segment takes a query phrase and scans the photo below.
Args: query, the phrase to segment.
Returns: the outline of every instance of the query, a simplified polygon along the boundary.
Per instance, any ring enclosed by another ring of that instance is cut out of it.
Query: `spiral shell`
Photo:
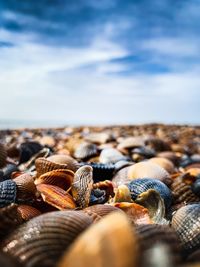
[[[4,167],[6,164],[7,152],[3,144],[0,143],[0,168]]]
[[[76,240],[67,253],[63,257],[57,267],[63,267],[67,266],[74,267],[103,267],[107,266],[112,267],[136,267],[138,258],[139,257],[137,241],[136,236],[126,216],[122,214],[117,212],[118,213],[113,213],[107,216],[89,228]],[[93,242],[88,242],[88,240],[93,240]]]
[[[0,207],[4,207],[10,204],[15,202],[16,201],[17,187],[15,182],[11,180],[7,180],[0,183]]]
[[[1,246],[3,251],[7,254],[12,256],[17,259],[26,267],[46,266],[53,267],[56,263],[60,256],[62,255],[63,249],[67,249],[70,244],[74,241],[76,237],[92,223],[92,219],[90,217],[83,213],[75,211],[60,211],[58,212],[52,212],[38,216],[25,223],[9,235],[3,242]]]

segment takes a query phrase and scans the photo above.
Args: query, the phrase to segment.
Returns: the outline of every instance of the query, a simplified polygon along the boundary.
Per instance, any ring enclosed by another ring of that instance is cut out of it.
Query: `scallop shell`
[[[63,267],[67,266],[74,267],[103,267],[107,266],[112,267],[136,267],[139,255],[138,250],[137,240],[133,230],[126,216],[120,213],[112,213],[104,218],[100,221],[93,225],[89,228],[76,240],[67,253],[66,252],[57,267]],[[88,240],[93,240],[93,242],[88,242]]]
[[[68,209],[73,209],[77,206],[76,205],[71,195],[61,188],[60,187],[46,184],[39,184],[38,186],[37,184],[37,189],[40,193],[44,201],[49,204],[61,210]]]
[[[3,251],[8,254],[19,260],[23,265],[28,267],[45,266],[53,267],[56,263],[59,258],[62,254],[63,250],[68,248],[69,246],[81,232],[85,230],[92,222],[92,219],[84,213],[76,211],[57,211],[41,215],[32,219],[21,226],[12,233],[3,242],[1,246]]]
[[[41,215],[41,212],[35,208],[31,206],[27,205],[19,205],[17,208],[18,211],[21,217],[24,221],[27,221],[31,219],[40,215]]]
[[[182,207],[176,212],[172,218],[172,227],[174,228],[178,235],[181,242],[182,249],[185,257],[187,253],[190,253],[200,248],[200,205],[199,203],[197,204],[193,204]]]
[[[171,179],[169,173],[163,168],[154,163],[152,163],[148,161],[149,162],[140,162],[135,164],[131,166],[128,172],[128,177],[129,179],[146,178],[152,178],[157,179],[163,182],[168,185],[169,184],[171,183]]]
[[[166,209],[167,209],[171,206],[172,200],[172,196],[171,192],[167,186],[159,180],[155,179],[143,178],[139,179],[135,179],[128,183],[129,191],[130,189],[132,199],[135,200],[139,194],[140,194],[148,190],[149,189],[154,189],[159,192],[160,196],[163,198],[165,205]]]
[[[119,208],[124,211],[130,220],[134,225],[141,224],[150,224],[152,223],[152,219],[151,221],[148,210],[142,206],[135,203],[123,202],[119,203],[114,203],[113,205],[118,208]]]
[[[171,174],[175,172],[175,167],[174,165],[169,159],[157,157],[152,157],[154,158],[149,159],[149,162],[155,163],[156,164],[163,168],[169,173]]]
[[[85,160],[86,160],[92,157],[97,155],[98,153],[97,146],[94,144],[86,142],[81,143],[75,150],[74,153],[74,157],[78,159]]]
[[[0,236],[1,238],[6,236],[9,233],[19,226],[23,221],[22,218],[18,212],[18,207],[16,204],[12,204],[8,206],[0,209]]]
[[[0,143],[0,168],[4,167],[6,164],[7,152],[3,144]]]
[[[66,169],[58,169],[45,173],[39,177],[35,179],[35,183],[36,185],[41,184],[47,184],[54,185],[58,186],[63,189],[66,190],[71,186],[74,176],[74,172],[70,170]]]
[[[86,165],[84,166],[83,166],[77,170],[74,176],[74,180],[72,184],[72,194],[74,198],[80,207],[84,208],[88,206],[90,199],[91,192],[93,184],[93,177],[92,179],[93,173],[92,175],[93,170],[91,166],[87,165]]]
[[[154,223],[161,224],[167,224],[167,221],[164,219],[165,215],[165,207],[164,202],[160,195],[157,191],[153,189],[150,189],[138,195],[135,201],[136,203],[141,205],[148,209],[150,217]]]
[[[0,208],[4,207],[10,204],[15,202],[16,201],[17,187],[15,182],[11,180],[7,180],[0,183]]]
[[[117,162],[121,160],[126,160],[126,157],[120,152],[116,149],[112,148],[105,148],[107,149],[103,149],[100,154],[99,161],[102,163],[106,164],[111,163],[115,164]]]

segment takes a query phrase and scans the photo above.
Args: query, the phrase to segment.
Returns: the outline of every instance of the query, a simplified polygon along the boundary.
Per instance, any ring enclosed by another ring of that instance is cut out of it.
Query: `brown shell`
[[[112,138],[110,134],[108,133],[103,132],[101,133],[89,133],[89,134],[85,136],[85,140],[90,142],[93,143],[100,144],[104,144],[108,142]]]
[[[41,184],[46,184],[55,185],[65,190],[67,190],[71,186],[74,176],[74,172],[70,170],[66,169],[58,169],[45,173],[39,177],[35,179],[35,183],[36,185]]]
[[[125,149],[132,149],[132,148],[144,146],[144,142],[143,138],[139,137],[126,137],[128,138],[124,138],[118,145],[117,148],[119,151],[123,151]]]
[[[135,203],[123,202],[119,203],[114,203],[113,205],[118,208],[119,208],[124,211],[129,218],[131,222],[135,225],[140,224],[151,224],[152,222],[151,218],[150,218],[148,210],[142,206]]]
[[[107,198],[112,197],[114,197],[115,193],[114,195],[114,190],[113,183],[111,181],[107,180],[103,181],[93,184],[93,189],[97,189],[104,190],[106,193]]]
[[[27,221],[31,219],[40,215],[41,215],[41,212],[35,208],[31,206],[27,205],[19,205],[17,208],[18,211],[21,217],[24,221]]]
[[[37,189],[40,193],[44,201],[60,210],[69,209],[73,209],[77,206],[76,205],[71,195],[61,188],[57,186],[45,184],[39,184],[38,186],[37,184]]]
[[[72,245],[67,254],[66,252],[57,267],[63,267],[67,266],[74,267],[103,267],[107,266],[112,267],[136,267],[139,256],[138,249],[137,240],[133,230],[126,216],[120,213],[114,213],[107,216],[100,221],[93,225],[84,232]]]
[[[128,177],[129,179],[146,178],[152,178],[157,179],[163,182],[168,185],[170,182],[171,184],[171,179],[169,173],[163,168],[154,163],[152,163],[148,161],[149,162],[140,162],[135,164],[130,167],[128,173]]]
[[[80,207],[84,208],[88,206],[93,185],[93,169],[91,166],[87,165],[80,167],[76,172],[74,176],[74,180],[72,184],[72,194],[77,203]]]
[[[38,216],[25,223],[13,232],[3,242],[1,246],[2,250],[7,254],[12,256],[20,261],[25,266],[34,267],[43,266],[54,267],[57,261],[62,254],[64,250],[68,248],[78,235],[88,227],[92,223],[92,219],[84,213],[76,211],[55,211],[57,212],[52,212]]]
[[[157,157],[165,158],[169,160],[174,163],[175,167],[179,162],[180,158],[181,157],[174,152],[172,151],[164,151],[159,153],[158,152]]]
[[[74,157],[78,159],[85,160],[86,160],[97,155],[98,153],[97,146],[94,144],[86,142],[81,143],[75,150],[74,153]]]
[[[200,178],[200,168],[191,168],[187,170],[182,174],[182,176],[181,177],[183,181],[184,182],[191,185],[199,176]]]
[[[20,202],[25,202],[29,200],[33,200],[35,198],[37,189],[36,188],[33,177],[29,174],[27,173],[25,173],[19,176],[12,180],[16,183],[17,187],[17,201]]]
[[[168,159],[166,158],[154,157],[150,159],[149,158],[149,162],[155,163],[156,164],[165,169],[167,172],[171,174],[175,172],[175,167],[173,163]]]
[[[0,168],[4,167],[6,164],[7,152],[3,144],[0,143]]]

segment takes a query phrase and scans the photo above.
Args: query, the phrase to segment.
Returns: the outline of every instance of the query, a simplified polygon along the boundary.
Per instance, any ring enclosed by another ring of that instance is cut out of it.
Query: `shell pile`
[[[90,127],[71,127],[55,129],[28,129],[1,131],[0,136],[0,266],[43,267],[139,267],[153,266],[184,267],[200,266],[200,127],[152,124],[137,126]]]

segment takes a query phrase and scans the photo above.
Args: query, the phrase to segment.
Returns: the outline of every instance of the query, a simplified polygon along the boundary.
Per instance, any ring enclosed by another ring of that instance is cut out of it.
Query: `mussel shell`
[[[102,150],[100,154],[99,161],[102,163],[106,164],[110,163],[114,164],[119,161],[122,160],[126,160],[126,158],[121,152],[116,149],[112,148],[106,148]]]
[[[200,205],[199,203],[197,204],[192,204],[182,207],[179,209],[177,211],[173,216],[172,219],[172,227],[174,228],[178,235],[181,242],[181,245],[183,252],[184,255],[187,256],[187,254],[199,249],[200,245]]]
[[[78,159],[85,160],[86,160],[92,157],[97,155],[98,153],[97,146],[94,144],[86,142],[84,142],[80,144],[76,149],[74,153],[74,157]]]
[[[163,198],[165,205],[166,209],[167,209],[171,206],[172,200],[172,196],[171,192],[167,186],[159,180],[155,179],[143,178],[135,179],[131,181],[127,184],[131,193],[131,196],[134,201],[140,193],[141,194],[149,189],[154,189],[159,192],[160,196]]]
[[[4,167],[6,164],[7,152],[3,144],[0,143],[0,168]]]
[[[53,267],[63,252],[63,250],[67,249],[69,246],[81,232],[85,230],[92,222],[92,219],[84,213],[76,211],[60,211],[58,212],[52,212],[38,216],[25,223],[8,236],[3,242],[1,246],[2,250],[9,255],[10,255],[22,262],[25,266],[29,267],[44,266]]]
[[[0,183],[0,207],[4,207],[12,203],[15,203],[16,199],[17,190],[17,186],[15,182],[11,180],[7,180]]]
[[[70,248],[68,253],[65,254],[58,265],[58,267],[63,267],[67,266],[76,267],[103,267],[107,266],[112,267],[136,267],[139,256],[137,241],[136,236],[127,218],[124,214],[116,212],[108,215],[104,218],[95,224],[90,227],[82,234],[81,234]],[[92,239],[92,242],[88,241]]]

